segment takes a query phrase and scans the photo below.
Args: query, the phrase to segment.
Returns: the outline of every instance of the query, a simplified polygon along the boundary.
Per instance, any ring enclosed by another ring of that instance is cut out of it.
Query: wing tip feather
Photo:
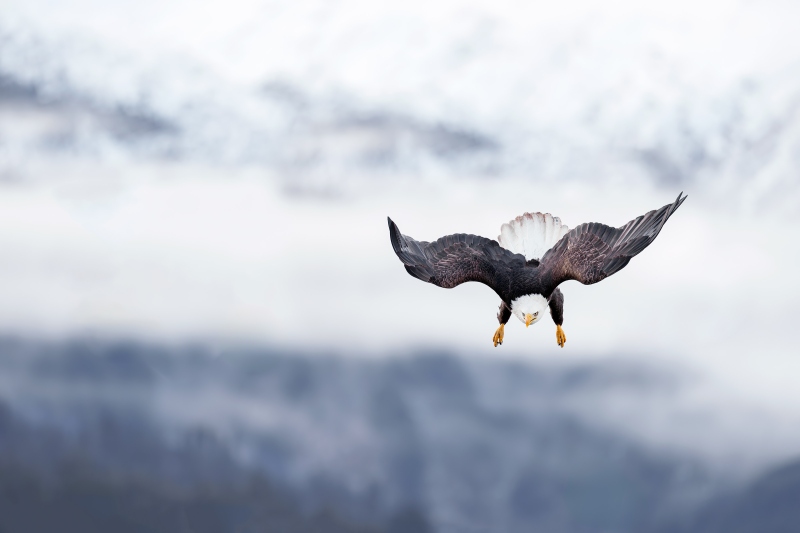
[[[398,226],[394,223],[390,217],[387,217],[390,234],[390,238],[394,252],[399,255],[402,251],[402,235],[399,230]]]

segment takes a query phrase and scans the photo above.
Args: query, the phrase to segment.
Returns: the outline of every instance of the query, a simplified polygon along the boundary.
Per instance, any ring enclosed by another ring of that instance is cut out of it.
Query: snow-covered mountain
[[[251,531],[270,531],[271,522],[308,522],[319,509],[329,509],[328,532],[337,514],[350,524],[372,524],[376,531],[398,533],[537,530],[590,533],[598,530],[635,533],[724,531],[718,524],[738,520],[742,532],[765,531],[758,519],[771,514],[771,522],[788,524],[797,516],[796,503],[797,478],[774,473],[759,482],[766,494],[747,487],[751,479],[792,455],[775,455],[751,441],[762,431],[754,414],[741,410],[738,419],[749,426],[731,434],[730,420],[685,401],[703,383],[677,370],[619,360],[611,363],[546,365],[469,359],[444,353],[420,352],[411,357],[374,360],[218,345],[173,346],[78,339],[57,343],[1,338],[0,347],[0,493],[15,495],[0,499],[0,525],[6,531],[47,531],[23,511],[34,504],[65,515],[64,526],[138,516],[136,523],[169,523],[177,512],[190,524],[214,519],[232,525],[255,513]],[[673,440],[646,436],[656,426],[668,427]],[[414,526],[397,518],[412,512]],[[48,487],[39,502],[34,487]],[[317,531],[310,523],[291,531]]]
[[[798,206],[796,175],[799,129],[800,60],[792,19],[797,10],[791,3],[640,3],[584,1],[562,8],[541,4],[523,6],[508,2],[442,2],[433,10],[423,2],[399,2],[372,8],[356,0],[340,2],[254,3],[243,0],[232,2],[113,4],[88,1],[57,7],[40,1],[14,5],[0,21],[0,74],[2,82],[2,147],[5,172],[20,172],[24,162],[52,152],[104,157],[179,159],[221,165],[268,167],[292,182],[313,181],[332,175],[340,179],[445,175],[523,176],[532,182],[643,180],[674,187],[693,187],[739,207],[793,210]]]
[[[407,508],[421,510],[436,532],[461,532],[488,523],[480,530],[529,531],[531,527],[568,532],[592,531],[590,525],[622,532],[650,531],[692,511],[727,487],[747,479],[753,465],[742,464],[734,471],[690,450],[646,443],[629,432],[597,422],[605,404],[617,393],[642,401],[671,392],[675,396],[689,384],[680,376],[636,365],[540,367],[516,363],[487,364],[429,352],[408,358],[373,361],[237,348],[177,347],[83,340],[56,344],[4,339],[0,343],[0,451],[5,461],[25,471],[49,473],[56,487],[69,477],[66,470],[96,472],[96,479],[116,479],[120,488],[150,480],[148,485],[186,491],[203,486],[212,494],[241,491],[247,480],[262,476],[309,509],[330,508],[361,523],[385,520]]]

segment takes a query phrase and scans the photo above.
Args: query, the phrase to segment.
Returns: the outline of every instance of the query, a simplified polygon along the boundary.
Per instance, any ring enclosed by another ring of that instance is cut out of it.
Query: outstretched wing
[[[525,268],[525,258],[501,247],[497,242],[483,237],[467,234],[459,234],[449,235],[432,242],[417,241],[410,237],[401,234],[398,227],[392,220],[388,219],[391,241],[394,251],[403,263],[409,274],[421,280],[445,288],[451,288],[469,281],[481,282],[493,289],[502,299],[507,299],[514,271]]]
[[[668,219],[680,206],[686,198],[681,192],[675,202],[636,218],[620,228],[614,228],[598,223],[585,223],[570,231],[542,257],[540,267],[541,279],[550,289],[567,280],[577,280],[584,284],[596,283],[624,268],[632,258],[646,248],[656,237]]]

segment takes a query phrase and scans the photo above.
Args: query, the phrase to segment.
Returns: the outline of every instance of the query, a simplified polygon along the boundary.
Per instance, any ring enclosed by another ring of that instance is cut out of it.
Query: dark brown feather
[[[681,192],[675,202],[636,218],[620,228],[614,228],[598,223],[585,223],[570,231],[542,257],[539,273],[544,286],[551,291],[561,283],[572,278],[584,284],[594,284],[624,268],[632,258],[646,248],[657,236],[670,216],[680,207],[686,197]]]
[[[417,241],[410,237],[401,234],[396,224],[389,218],[390,237],[393,249],[411,275],[421,280],[446,288],[451,288],[469,281],[477,281],[490,287],[504,300],[508,300],[513,283],[514,273],[526,267],[525,257],[500,247],[497,241],[478,236],[466,234],[456,234],[443,237],[433,242]]]

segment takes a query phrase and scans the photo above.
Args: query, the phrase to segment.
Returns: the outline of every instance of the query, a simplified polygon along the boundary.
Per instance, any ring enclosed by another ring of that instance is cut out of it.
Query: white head
[[[548,306],[548,301],[540,294],[530,294],[517,298],[511,302],[511,311],[517,318],[528,326],[539,321],[543,317]]]

